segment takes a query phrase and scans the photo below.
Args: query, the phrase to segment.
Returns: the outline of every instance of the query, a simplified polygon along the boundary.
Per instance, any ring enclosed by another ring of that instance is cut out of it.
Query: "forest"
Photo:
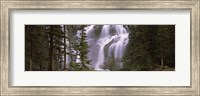
[[[175,25],[25,25],[25,71],[175,71]]]

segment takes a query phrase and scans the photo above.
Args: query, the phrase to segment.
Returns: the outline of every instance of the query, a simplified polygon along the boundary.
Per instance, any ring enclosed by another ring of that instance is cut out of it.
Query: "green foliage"
[[[25,70],[35,71],[46,70],[59,70],[63,61],[63,46],[65,45],[62,40],[64,33],[61,29],[61,26],[59,25],[26,25],[25,28],[25,58],[25,63],[26,67]]]
[[[37,25],[34,26],[30,25],[26,25],[25,30],[25,41],[26,39],[25,46],[25,58],[26,56],[25,63],[25,68],[26,66],[25,70],[47,70],[47,68],[48,62],[44,62],[48,60],[48,50],[45,49],[48,49],[48,37],[46,33],[45,35],[45,26],[41,26]]]
[[[88,64],[92,61],[90,59],[89,61],[87,55],[89,51],[88,49],[89,47],[86,40],[87,37],[84,29],[85,26],[79,26],[80,36],[81,37],[76,38],[74,41],[73,49],[76,51],[76,55],[72,56],[75,58],[73,63],[72,61],[70,64],[71,69],[70,67],[71,70],[77,70],[75,71],[80,70],[78,71],[85,70],[83,71],[89,70],[89,67],[86,65]],[[78,58],[80,61],[80,63],[76,63],[75,61],[79,55],[80,58]]]
[[[123,67],[125,67],[121,70],[137,70],[137,71],[141,70],[148,71],[155,70],[158,68],[155,66],[161,66],[161,62],[164,61],[163,64],[165,65],[173,68],[175,65],[175,26],[173,25],[138,25],[132,26],[128,25],[129,30],[130,32],[129,37],[129,41],[128,45],[126,49],[126,52],[123,58]],[[163,60],[160,59],[163,58]]]
[[[79,25],[68,25],[67,27],[66,25],[67,39],[67,40],[69,44],[67,46],[67,56],[68,54],[71,60],[70,61],[70,62],[68,70],[74,71],[78,71],[85,70],[83,71],[89,70],[88,66],[86,65],[90,63],[90,59],[89,61],[87,55],[89,51],[88,49],[89,47],[86,40],[87,36],[86,38],[86,33],[84,32],[85,30],[83,29],[87,26]],[[80,37],[76,36],[76,34],[72,34],[72,32],[78,32],[76,31],[80,31]],[[76,62],[77,60],[78,58],[80,61],[81,62]]]
[[[91,60],[88,59],[87,55],[89,51],[89,47],[86,39],[87,37],[84,28],[88,25],[65,25],[65,27],[58,25],[25,25],[25,71],[38,71],[42,70],[43,71],[47,70],[52,71],[60,70],[85,71],[91,70],[89,68]],[[129,32],[129,42],[125,50],[124,56],[123,56],[122,60],[114,58],[108,58],[108,64],[102,67],[106,69],[117,71],[115,70],[129,71],[133,70],[140,71],[163,70],[174,70],[175,64],[175,25],[124,25]],[[98,38],[101,33],[102,25],[94,26],[94,33],[89,34],[94,38]],[[116,66],[116,61],[123,61],[123,69],[118,69],[118,66]],[[70,59],[70,62],[68,66],[64,66],[66,61],[66,55],[68,55]],[[115,31],[116,29],[114,27],[110,29],[111,33],[109,34],[116,34]],[[80,37],[76,36],[78,30],[80,33]],[[78,58],[80,62],[75,62]],[[110,45],[108,44],[105,48],[106,48]]]
[[[89,47],[86,40],[86,33],[84,31],[86,30],[81,30],[80,44],[80,50],[79,48],[80,54],[81,65],[83,69],[83,70],[88,69],[90,69],[85,65],[88,64],[92,61],[90,59],[89,61],[87,55],[89,51],[88,49]]]
[[[158,42],[156,42],[158,47],[156,51],[157,52],[157,56],[158,60],[162,61],[161,60],[163,57],[164,65],[166,65],[172,67],[176,66],[175,65],[175,32],[172,30],[175,30],[175,27],[173,26],[166,26],[162,25],[158,27],[158,32],[156,37],[156,41]]]
[[[120,61],[122,61],[118,58],[115,59],[114,56],[108,60],[108,63],[103,67],[106,69],[108,69],[112,71],[119,71],[120,70],[118,66],[115,64]]]
[[[132,70],[145,70],[149,69],[150,65],[154,64],[153,63],[151,59],[152,59],[148,51],[148,47],[150,43],[149,42],[147,39],[147,35],[145,34],[146,30],[146,27],[145,26],[141,26],[143,27],[141,28],[137,26],[132,26],[130,26],[134,28],[130,28],[135,31],[131,31],[129,36],[130,36],[129,38],[130,42],[128,46],[128,52],[125,54],[128,56],[124,56],[124,68],[130,68]]]

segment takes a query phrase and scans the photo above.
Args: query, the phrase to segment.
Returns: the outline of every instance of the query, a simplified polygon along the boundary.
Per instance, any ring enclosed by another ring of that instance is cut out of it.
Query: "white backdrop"
[[[10,71],[11,86],[190,86],[190,10],[14,10],[11,11],[10,22],[11,30],[10,34],[11,62],[11,73]],[[104,71],[103,72],[89,71],[90,72],[82,71],[77,72],[75,71],[42,71],[44,72],[38,71],[25,71],[25,63],[24,65],[25,57],[25,24],[82,24],[112,24],[151,25],[164,25],[168,24],[172,25],[176,25],[176,33],[175,39],[176,43],[175,47],[176,67],[175,71],[125,71]]]

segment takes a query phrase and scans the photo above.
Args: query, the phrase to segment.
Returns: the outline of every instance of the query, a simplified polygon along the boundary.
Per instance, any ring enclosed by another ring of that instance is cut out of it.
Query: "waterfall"
[[[123,64],[121,60],[123,56],[126,45],[128,44],[129,38],[128,39],[129,34],[126,29],[123,25],[91,25],[85,28],[86,31],[87,39],[87,40],[89,47],[89,49],[88,58],[93,61],[91,61],[89,67],[96,70],[103,70],[108,69],[110,68],[105,68],[105,66],[111,64],[109,63],[114,63],[114,67],[115,65],[116,69],[120,69],[123,68]],[[67,58],[67,64],[69,64],[71,60],[70,56],[67,55],[66,60]],[[76,36],[79,37],[80,37],[81,31],[77,31]],[[81,61],[77,59],[76,62],[77,62]]]
[[[109,60],[113,61],[116,67],[116,68],[120,69],[123,67],[123,63],[121,61],[124,51],[125,48],[128,43],[128,36],[129,34],[126,29],[123,25],[103,25],[99,34],[95,27],[99,26],[97,25],[91,25],[86,28],[87,38],[88,45],[90,46],[88,56],[92,61],[92,63],[91,61],[92,66],[95,70],[104,69],[104,66],[109,63]]]

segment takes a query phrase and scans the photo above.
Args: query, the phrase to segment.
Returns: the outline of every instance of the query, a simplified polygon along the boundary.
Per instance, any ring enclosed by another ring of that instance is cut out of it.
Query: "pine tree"
[[[134,26],[128,25],[130,33],[129,36],[129,41],[128,45],[126,49],[126,52],[123,58],[124,69],[121,70],[146,70],[144,71],[153,70],[168,70],[166,69],[162,69],[162,67],[166,65],[166,66],[174,68],[175,64],[175,26],[173,25],[136,25]]]
[[[67,40],[69,43],[67,47],[68,52],[67,53],[69,56],[71,60],[70,59],[69,70],[74,70],[78,71],[83,70],[89,70],[88,66],[86,65],[90,63],[90,60],[88,60],[87,55],[89,51],[88,52],[88,47],[89,47],[86,40],[86,35],[84,28],[86,26],[80,25],[75,26],[71,25],[68,25],[66,29],[67,33]],[[76,31],[80,31],[80,37],[76,36],[77,35],[73,32],[78,32]],[[77,60],[79,61],[81,62],[77,62]]]
[[[59,25],[48,25],[49,27],[49,31],[47,32],[49,36],[49,61],[48,70],[50,71],[55,70],[59,70],[59,64],[60,66],[63,61],[63,56],[64,50],[63,52],[64,47],[63,46],[65,45],[63,41],[63,37],[64,39],[63,34],[65,33],[61,30],[61,26]]]
[[[66,36],[65,25],[63,25],[64,37],[64,55],[63,53],[64,57],[64,71],[66,68],[66,54],[67,56],[66,51],[66,45],[67,47],[66,42]]]
[[[79,50],[77,48],[79,47],[79,43],[78,40],[77,42],[78,38],[77,39],[75,35],[77,34],[74,32],[77,32],[77,30],[76,26],[72,25],[65,25],[65,30],[66,28],[65,32],[66,30],[66,39],[68,43],[68,45],[66,47],[67,51],[66,49],[66,53],[70,58],[70,62],[68,68],[69,66],[68,70],[78,70],[77,67],[76,61],[77,55],[78,54],[76,51],[76,54],[74,54],[76,50]]]
[[[47,65],[47,61],[45,60],[49,57],[46,54],[49,52],[46,49],[48,48],[48,44],[47,41],[48,43],[47,35],[45,33],[45,26],[39,25],[26,25],[25,28],[25,58],[26,70],[32,71],[45,70],[46,70],[45,66]]]
[[[124,64],[124,68],[130,70],[149,70],[149,69],[151,66],[153,62],[152,63],[152,59],[148,51],[149,45],[149,40],[148,42],[147,37],[146,32],[147,34],[146,27],[144,26],[128,26],[131,27],[130,30],[131,31],[129,35],[130,37],[129,41],[130,43],[128,44],[127,53],[125,53],[125,55],[123,59]]]
[[[166,63],[169,62],[176,63],[172,61],[176,61],[172,59],[175,58],[175,51],[174,53],[175,49],[175,28],[172,26],[160,25],[158,28],[156,39],[157,45],[157,55],[156,55],[159,60],[160,60],[160,64],[162,68],[165,64],[165,62],[166,60]],[[174,58],[170,58],[173,60],[168,59],[171,57],[172,57]],[[165,65],[169,65],[167,64]]]
[[[24,69],[31,71],[32,71],[33,55],[32,57],[33,51],[32,52],[33,49],[33,38],[29,38],[32,36],[33,32],[33,26],[28,25],[30,26],[26,25],[25,28],[25,55],[26,59],[25,60],[26,68]]]
[[[81,70],[89,70],[89,67],[88,69],[87,64],[90,64],[91,60],[88,60],[88,59],[87,55],[89,51],[88,48],[89,48],[88,44],[86,40],[87,37],[85,31],[84,26],[80,26],[82,27],[80,41],[80,50],[79,48],[80,54],[81,68]]]

